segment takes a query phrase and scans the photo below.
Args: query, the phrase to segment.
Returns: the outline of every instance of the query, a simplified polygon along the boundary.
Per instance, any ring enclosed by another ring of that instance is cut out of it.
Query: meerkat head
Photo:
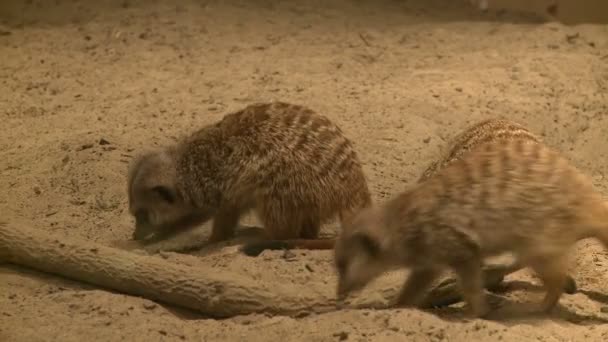
[[[193,227],[201,221],[202,217],[188,201],[178,187],[177,180],[177,168],[174,153],[168,150],[163,151],[150,152],[137,157],[130,166],[128,176],[128,188],[129,212],[135,217],[135,230],[133,234],[133,240],[144,240],[152,235],[156,238],[162,239],[189,228]]]
[[[343,223],[340,236],[336,241],[334,252],[334,260],[336,269],[338,276],[337,297],[339,301],[345,300],[350,294],[361,289],[376,278],[388,268],[389,264],[384,256],[384,247],[376,231],[382,223],[382,219],[379,215],[377,208],[367,208],[348,221]]]

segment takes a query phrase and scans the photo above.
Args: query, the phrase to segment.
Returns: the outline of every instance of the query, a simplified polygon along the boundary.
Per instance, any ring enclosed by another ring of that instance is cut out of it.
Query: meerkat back
[[[422,182],[451,163],[461,158],[474,148],[482,144],[493,141],[502,140],[523,139],[531,143],[542,143],[542,139],[522,125],[516,122],[500,118],[498,119],[487,119],[476,123],[466,128],[452,139],[448,144],[446,152],[441,156],[439,160],[431,162],[423,172],[417,182]]]

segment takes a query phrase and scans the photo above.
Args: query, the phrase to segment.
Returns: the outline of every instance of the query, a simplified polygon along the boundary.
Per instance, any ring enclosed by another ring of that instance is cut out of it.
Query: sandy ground
[[[606,135],[608,131],[608,26],[592,24],[573,26],[539,22],[533,15],[482,13],[453,1],[261,1],[147,1],[119,1],[4,1],[0,8],[0,185],[0,206],[4,221],[21,222],[60,236],[76,236],[109,245],[128,239],[132,231],[125,190],[126,163],[141,149],[164,144],[251,102],[277,100],[304,104],[334,119],[354,141],[359,151],[376,201],[383,201],[413,183],[429,161],[437,158],[444,142],[473,121],[501,115],[522,122],[564,153],[595,179],[598,189],[608,194]],[[198,341],[335,341],[339,340],[478,341],[518,340],[553,341],[608,340],[608,255],[595,241],[582,241],[573,255],[572,272],[582,291],[562,298],[560,307],[552,316],[519,317],[489,321],[461,319],[459,308],[423,312],[418,310],[347,310],[295,319],[257,315],[216,321],[138,298],[114,293],[7,265],[0,267],[0,340],[7,341],[157,341],[189,340]],[[330,252],[267,252],[258,258],[247,258],[231,247],[189,255],[171,254],[170,260],[238,272],[257,281],[274,281],[293,285],[294,294],[311,282],[335,286]],[[538,302],[542,293],[536,280],[524,271],[509,277],[510,290],[504,295],[515,304]],[[380,281],[400,284],[404,273],[388,275]],[[374,285],[360,295],[373,295]]]

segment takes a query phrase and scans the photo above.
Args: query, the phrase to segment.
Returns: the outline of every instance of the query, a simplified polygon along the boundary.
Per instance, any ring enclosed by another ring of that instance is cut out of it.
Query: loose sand
[[[126,202],[125,179],[128,160],[142,148],[161,145],[252,102],[278,100],[304,104],[333,118],[354,141],[359,151],[376,201],[383,201],[413,183],[429,161],[437,158],[445,141],[467,125],[483,118],[503,116],[522,122],[595,178],[599,190],[608,194],[608,180],[603,178],[608,166],[608,25],[594,24],[567,26],[557,23],[542,23],[531,14],[480,12],[457,1],[424,0],[394,1],[182,1],[177,5],[170,1],[28,1],[4,0],[0,6],[0,171],[2,221],[21,222],[59,236],[71,235],[110,245],[129,239],[132,230]],[[426,312],[415,310],[347,310],[300,318],[249,316],[217,321],[157,304],[8,265],[0,266],[0,341],[142,341],[146,340],[231,341],[335,341],[339,340],[458,341],[530,340],[555,341],[608,341],[608,254],[594,241],[583,241],[573,253],[572,272],[582,291],[562,298],[560,308],[550,316],[516,316],[494,321],[462,320],[460,307]],[[293,284],[294,293],[305,289],[309,281],[335,286],[330,252],[267,252],[258,258],[246,258],[231,247],[187,254],[171,253],[168,258],[177,262],[234,271],[258,280]],[[507,296],[511,302],[535,302],[542,297],[537,280],[524,270],[510,277]],[[397,273],[379,280],[399,285],[406,273]],[[373,295],[378,285],[372,285],[360,295]]]

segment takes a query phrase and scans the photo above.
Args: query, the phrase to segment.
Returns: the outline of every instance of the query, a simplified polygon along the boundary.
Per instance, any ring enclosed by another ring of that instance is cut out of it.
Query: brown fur
[[[446,152],[440,160],[431,163],[422,174],[418,181],[419,183],[424,181],[453,162],[459,160],[467,154],[471,150],[482,144],[494,141],[500,141],[518,139],[522,139],[530,143],[543,143],[540,137],[531,132],[522,125],[512,121],[500,118],[493,118],[480,121],[467,128],[452,139]],[[577,286],[575,280],[570,276],[568,276],[565,288],[565,293],[574,294],[577,290]],[[512,265],[510,273],[513,273],[524,267],[523,265]]]
[[[394,267],[408,267],[413,270],[400,293],[398,304],[419,306],[423,298],[423,292],[444,268],[453,269],[459,277],[464,297],[474,316],[482,316],[489,311],[482,290],[481,266],[484,258],[508,252],[513,253],[521,264],[532,267],[542,280],[547,292],[542,305],[543,311],[550,311],[557,303],[562,293],[566,279],[566,260],[569,249],[580,239],[596,237],[608,248],[608,207],[593,187],[591,181],[557,152],[542,144],[530,144],[525,138],[493,141],[481,144],[425,181],[418,184],[381,206],[374,206],[363,210],[344,225],[335,248],[335,259],[339,277],[338,297],[342,298],[363,287],[383,272]]]
[[[345,137],[339,127],[326,118],[302,106],[279,102],[250,105],[243,109],[226,115],[222,120],[199,130],[175,145],[156,152],[147,153],[136,159],[129,170],[128,187],[130,213],[136,217],[135,239],[142,239],[151,234],[157,234],[157,241],[201,224],[213,217],[211,241],[222,241],[232,237],[241,215],[253,208],[261,220],[270,239],[280,240],[291,239],[317,240],[321,224],[337,216],[342,217],[371,203],[371,198],[359,159],[350,140]]]

